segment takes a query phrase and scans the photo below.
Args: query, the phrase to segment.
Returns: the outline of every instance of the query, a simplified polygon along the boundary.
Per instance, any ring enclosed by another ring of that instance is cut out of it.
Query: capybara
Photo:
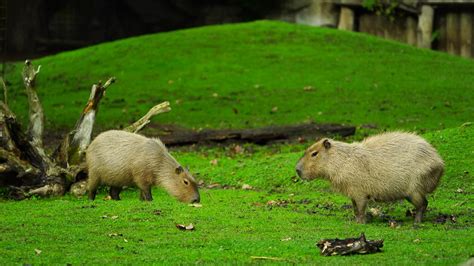
[[[184,168],[171,156],[162,142],[158,139],[153,139],[147,138],[141,135],[117,130],[111,130],[102,133],[95,138],[86,150],[86,160],[88,171],[88,191],[90,200],[94,200],[98,186],[103,185],[110,186],[110,195],[112,199],[119,200],[119,194],[123,186],[137,186],[141,191],[140,199],[148,201],[152,201],[151,186],[156,185],[164,187],[167,192],[183,202],[200,202],[200,197],[197,185],[193,177],[188,170]]]
[[[369,137],[361,142],[346,143],[325,138],[317,142],[308,148],[303,156],[297,163],[296,172],[302,179],[312,179],[319,177],[329,180],[335,190],[351,198],[357,222],[366,223],[365,211],[368,200],[383,201],[392,201],[402,199],[406,199],[416,207],[415,223],[421,221],[428,204],[426,195],[434,191],[444,170],[444,162],[433,147],[421,137],[411,133],[399,132],[390,132]]]

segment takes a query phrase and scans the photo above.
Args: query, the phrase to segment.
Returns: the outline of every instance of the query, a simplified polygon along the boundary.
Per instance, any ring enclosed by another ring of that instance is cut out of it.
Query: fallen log
[[[186,145],[200,143],[216,143],[229,141],[238,142],[247,142],[259,144],[265,144],[274,141],[300,139],[314,139],[318,137],[330,135],[338,135],[344,137],[349,136],[354,134],[356,130],[354,126],[350,126],[337,124],[320,124],[310,123],[306,124],[283,126],[274,126],[252,129],[236,129],[210,130],[195,131],[187,129],[172,127],[164,127],[158,128],[160,132],[156,136],[160,138],[166,145]]]

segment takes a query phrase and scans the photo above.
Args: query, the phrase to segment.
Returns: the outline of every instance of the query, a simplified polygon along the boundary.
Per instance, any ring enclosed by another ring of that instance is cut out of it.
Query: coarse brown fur
[[[369,199],[380,201],[392,201],[402,199],[408,199],[416,208],[415,222],[420,222],[427,205],[426,195],[434,191],[444,171],[444,162],[435,149],[422,138],[412,133],[398,132],[391,132],[377,135],[367,138],[361,142],[347,143],[327,139],[323,139],[310,146],[297,164],[296,169],[299,176],[304,179],[313,179],[317,177],[321,177],[329,180],[335,190],[351,198],[357,222],[365,224],[365,209]]]
[[[146,200],[152,200],[151,189],[152,185],[159,185],[163,187],[172,195],[181,201],[186,202],[199,202],[200,198],[197,185],[192,175],[185,169],[171,156],[162,142],[158,139],[150,139],[141,135],[117,130],[110,130],[102,133],[95,138],[89,146],[86,152],[86,161],[89,175],[88,184],[89,199],[94,200],[98,186],[103,185],[110,186],[110,196],[114,199],[120,199],[119,194],[123,186],[137,186],[141,191],[141,199]]]

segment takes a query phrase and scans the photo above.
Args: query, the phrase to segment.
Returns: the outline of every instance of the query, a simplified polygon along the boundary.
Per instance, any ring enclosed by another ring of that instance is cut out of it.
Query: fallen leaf
[[[118,216],[113,216],[110,218],[114,220],[118,218]]]
[[[305,91],[310,91],[314,90],[314,87],[310,86],[306,86],[302,89]]]
[[[212,96],[216,98],[219,96],[217,93],[213,93]]]
[[[253,188],[253,187],[247,184],[243,184],[242,187],[243,190],[252,190]]]
[[[34,250],[36,254],[36,255],[40,255],[42,252],[42,250],[36,249],[34,249]]]
[[[240,154],[244,152],[244,148],[241,147],[243,146],[237,145],[235,147],[234,145],[233,151],[238,154]]]
[[[128,240],[127,239],[123,239],[124,241],[124,242],[128,243]]]
[[[272,113],[276,113],[278,111],[278,107],[276,106],[274,106],[271,110]]]
[[[162,211],[158,209],[156,210],[155,211],[154,209],[153,214],[157,215],[161,215],[162,213]]]
[[[421,242],[421,240],[417,238],[418,239],[414,239],[413,242],[413,243],[417,243]]]
[[[112,199],[110,195],[108,195],[103,199],[107,201],[109,200],[113,200]]]
[[[176,224],[176,227],[181,230],[188,231],[194,230],[195,228],[193,224],[191,223],[188,225],[180,224]]]
[[[107,215],[103,215],[102,217],[101,215],[101,218],[105,219],[109,217]]]
[[[389,226],[392,228],[396,228],[398,225],[397,221],[393,220],[389,220]]]
[[[281,239],[281,241],[289,241],[293,239],[290,237],[285,238]]]
[[[188,206],[197,208],[201,208],[202,206],[202,204],[198,203],[191,203],[193,204],[188,204]]]
[[[456,193],[462,193],[460,194],[464,193],[464,190],[462,188],[458,188],[456,191]]]
[[[370,208],[369,211],[373,216],[377,217],[381,215],[381,213],[380,209],[376,208]]]
[[[210,161],[210,164],[216,166],[218,164],[218,160],[216,159],[214,159]]]

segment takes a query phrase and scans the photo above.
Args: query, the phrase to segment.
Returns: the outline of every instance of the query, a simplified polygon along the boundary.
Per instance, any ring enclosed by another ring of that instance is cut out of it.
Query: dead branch
[[[36,76],[40,71],[41,65],[35,71],[33,64],[28,60],[26,59],[22,74],[24,83],[28,97],[29,107],[29,119],[30,121],[28,131],[28,135],[29,139],[33,144],[35,146],[41,148],[43,147],[44,115],[44,112],[38,96],[36,90]]]
[[[321,249],[321,255],[326,256],[344,255],[361,254],[368,254],[372,253],[381,252],[381,248],[383,247],[383,240],[373,240],[375,241],[366,240],[365,234],[363,232],[359,238],[335,239],[324,239],[318,242],[316,246]]]
[[[98,110],[99,104],[106,90],[111,84],[115,82],[115,77],[110,77],[104,85],[99,81],[99,83],[92,86],[90,96],[87,103],[82,112],[73,130],[66,135],[61,143],[55,151],[52,157],[63,167],[68,167],[72,165],[78,165],[83,159],[84,153],[91,140],[92,132]]]
[[[123,130],[126,131],[136,133],[142,129],[148,124],[150,123],[150,118],[158,114],[167,112],[171,111],[170,105],[168,101],[156,105],[149,110],[147,114],[137,121],[128,127]]]

